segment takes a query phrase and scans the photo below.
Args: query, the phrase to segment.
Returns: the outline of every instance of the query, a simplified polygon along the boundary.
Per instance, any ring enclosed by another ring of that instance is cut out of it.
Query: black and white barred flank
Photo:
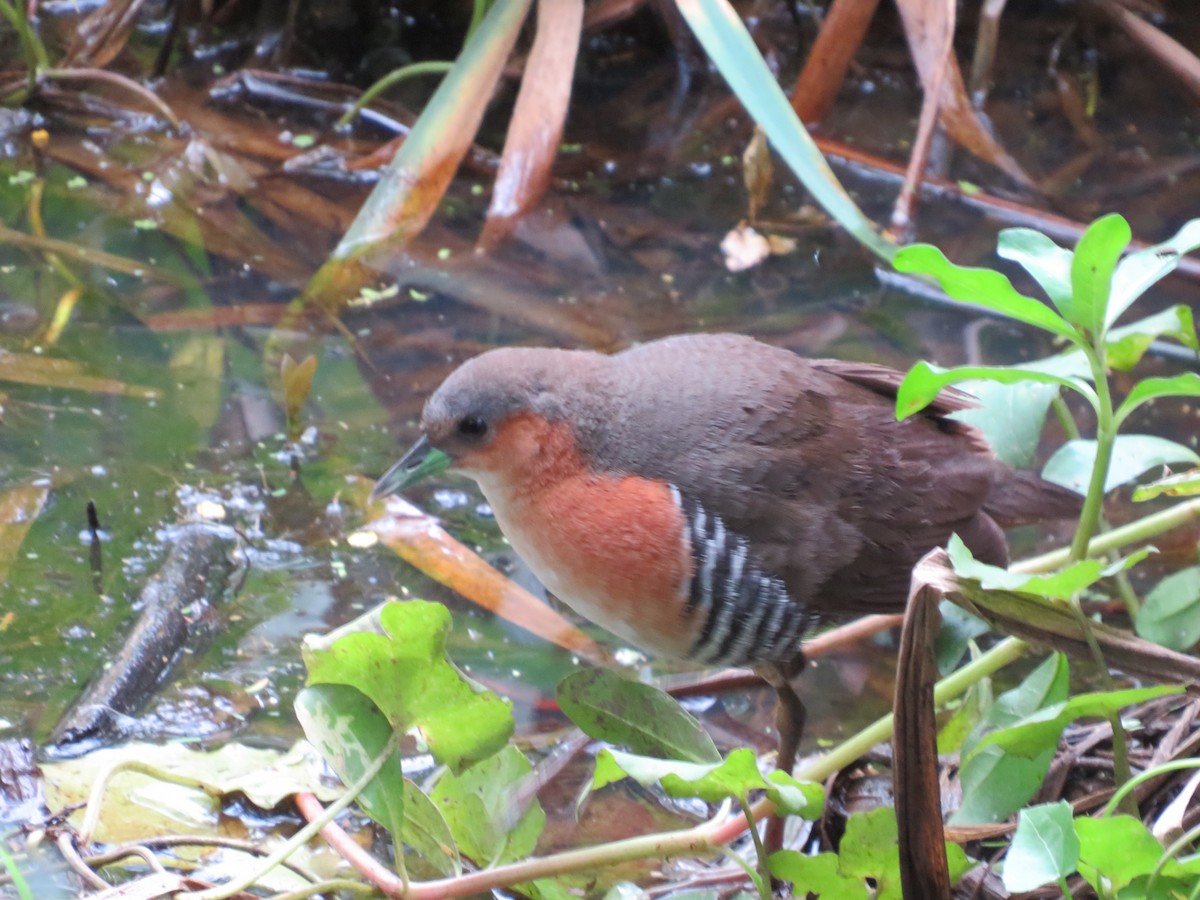
[[[720,517],[709,515],[699,502],[685,497],[672,485],[672,494],[685,519],[687,535],[691,546],[694,569],[687,591],[687,613],[692,616],[700,616],[703,623],[700,634],[689,653],[691,659],[715,666],[740,666],[792,660],[800,652],[802,637],[815,622],[802,606],[791,599],[782,580],[764,573],[752,559],[748,539],[729,531]]]

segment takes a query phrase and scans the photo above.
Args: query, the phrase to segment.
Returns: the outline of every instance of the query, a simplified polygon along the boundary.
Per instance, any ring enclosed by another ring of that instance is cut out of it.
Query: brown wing
[[[655,343],[618,355],[611,419],[587,439],[596,456],[618,468],[673,482],[685,496],[702,498],[707,510],[750,540],[761,568],[784,579],[793,598],[827,617],[903,608],[912,564],[957,530],[980,558],[1002,563],[1007,555],[1002,532],[981,509],[999,466],[974,428],[943,417],[970,404],[965,394],[949,392],[922,415],[895,422],[894,395],[902,375],[882,367],[825,360],[812,362],[741,336],[692,336]]]

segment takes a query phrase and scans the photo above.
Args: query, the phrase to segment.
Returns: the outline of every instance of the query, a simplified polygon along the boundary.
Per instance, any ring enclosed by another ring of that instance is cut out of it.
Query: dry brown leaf
[[[1036,189],[1034,183],[1018,164],[999,144],[979,119],[970,102],[959,66],[953,55],[952,40],[954,21],[952,0],[897,0],[908,41],[918,73],[927,92],[935,91],[939,102],[939,118],[948,135],[966,150],[1002,170],[1017,183],[1031,190]],[[943,62],[946,70],[939,90],[935,86]]]
[[[484,227],[479,242],[480,247],[490,251],[499,245],[511,231],[517,219],[536,204],[549,185],[552,166],[557,153],[569,104],[583,17],[583,0],[539,0],[536,32],[509,127]]]

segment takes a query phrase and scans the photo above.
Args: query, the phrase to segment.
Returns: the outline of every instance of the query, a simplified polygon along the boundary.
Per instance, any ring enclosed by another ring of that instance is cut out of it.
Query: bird
[[[1004,526],[1076,514],[1079,496],[999,461],[979,430],[951,415],[976,404],[968,394],[947,388],[921,413],[898,422],[895,399],[903,374],[879,364],[808,358],[742,334],[698,333],[651,340],[614,354],[550,348],[496,348],[467,361],[451,373],[424,404],[417,444],[377,481],[372,497],[383,498],[445,467],[476,480],[508,542],[550,592],[587,619],[652,655],[709,667],[749,666],[777,691],[778,767],[791,772],[803,728],[805,707],[791,682],[804,666],[803,639],[817,626],[868,613],[899,612],[905,606],[914,563],[957,533],[978,560],[1002,566],[1009,562]]]

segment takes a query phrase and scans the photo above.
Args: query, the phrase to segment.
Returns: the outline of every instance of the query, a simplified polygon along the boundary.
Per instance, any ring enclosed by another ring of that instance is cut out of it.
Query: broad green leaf
[[[1183,651],[1190,649],[1200,640],[1200,567],[1192,566],[1173,573],[1162,579],[1147,595],[1136,621],[1136,630],[1139,636],[1174,650]]]
[[[1119,889],[1131,883],[1134,879],[1152,872],[1163,855],[1163,848],[1141,821],[1126,814],[1104,818],[1080,817],[1073,822],[1080,844],[1079,851],[1080,871],[1095,888],[1102,888],[1097,879],[1093,880],[1096,873],[1103,875],[1112,889]]]
[[[712,764],[698,764],[651,758],[604,747],[598,755],[593,784],[594,790],[627,776],[647,787],[658,783],[668,795],[678,798],[694,797],[710,803],[718,803],[730,798],[736,799],[744,796],[751,790],[766,789],[768,784],[758,769],[753,752],[746,748],[735,749],[723,762]]]
[[[1163,397],[1200,397],[1200,373],[1189,372],[1172,377],[1153,377],[1140,380],[1129,393],[1116,412],[1116,421],[1118,427],[1134,409],[1150,400]]]
[[[795,896],[801,896],[800,892],[805,892],[833,900],[869,900],[870,895],[864,878],[841,874],[839,867],[840,859],[836,853],[828,852],[810,856],[791,850],[781,850],[770,855],[768,865],[772,877],[792,883]]]
[[[991,733],[983,737],[976,749],[988,746],[998,746],[1007,753],[1031,759],[1056,746],[1063,729],[1071,722],[1079,718],[1106,717],[1128,706],[1167,695],[1181,693],[1183,688],[1171,685],[1161,685],[1152,687],[1082,694],[1038,710],[1011,726]]]
[[[385,634],[349,630],[332,642],[306,639],[303,653],[309,673],[308,684],[345,684],[356,688],[373,700],[396,730],[418,733],[436,759],[458,771],[499,751],[506,743],[514,728],[509,703],[463,678],[445,657],[445,641],[451,623],[449,611],[440,604],[414,600],[387,604],[379,611],[379,623]]]
[[[1167,439],[1152,435],[1128,435],[1118,435],[1114,443],[1112,457],[1104,488],[1105,493],[1135,479],[1150,469],[1178,463],[1200,464],[1200,456],[1187,447]],[[1096,440],[1072,440],[1061,446],[1047,462],[1042,472],[1043,478],[1080,493],[1086,493],[1095,459]]]
[[[1132,498],[1136,503],[1149,500],[1161,495],[1174,496],[1194,496],[1200,493],[1200,469],[1193,468],[1183,472],[1171,475],[1137,487],[1132,494]]]
[[[590,737],[625,746],[639,755],[701,763],[720,762],[721,756],[711,738],[696,719],[688,713],[669,695],[657,688],[625,678],[603,669],[585,669],[568,675],[557,687],[557,700],[564,713]]]
[[[518,807],[518,788],[532,771],[532,765],[516,747],[507,745],[498,753],[468,768],[460,774],[448,773],[441,778],[432,792],[431,799],[441,809],[461,851],[482,867],[524,858],[531,854],[545,825],[546,815],[535,798],[524,811]]]
[[[771,144],[822,208],[854,237],[882,259],[890,260],[895,252],[895,246],[879,234],[874,224],[857,206],[839,182],[795,113],[738,14],[726,0],[676,0],[676,6],[702,46],[749,114],[763,130]]]
[[[1071,806],[1066,800],[1053,803],[1040,805],[1021,810],[1016,830],[1005,860],[1002,882],[1008,891],[1018,893],[1032,890],[1070,875],[1076,870],[1080,849],[1080,841],[1075,831]]]
[[[1059,246],[1047,235],[1029,228],[1009,228],[1001,231],[998,237],[997,252],[1000,257],[1019,263],[1036,280],[1065,319],[1072,321],[1071,252]]]
[[[954,299],[993,310],[1005,316],[1045,330],[1077,343],[1081,338],[1069,323],[1040,301],[1021,294],[1015,290],[1007,277],[992,269],[959,266],[949,261],[938,248],[927,244],[913,244],[900,249],[893,260],[894,267],[900,273],[925,275],[935,278],[946,293]]]
[[[1023,380],[1007,384],[996,381],[970,381],[959,384],[960,388],[976,397],[980,406],[952,413],[952,418],[971,424],[982,432],[998,458],[1015,468],[1028,468],[1033,464],[1040,441],[1048,409],[1060,390],[1060,384]]]
[[[1183,225],[1173,237],[1161,243],[1130,254],[1118,264],[1112,278],[1112,287],[1108,313],[1108,325],[1113,322],[1150,287],[1177,267],[1182,256],[1200,247],[1200,219],[1193,219]]]
[[[1067,319],[1070,323],[1092,335],[1101,335],[1105,326],[1114,269],[1131,239],[1131,231],[1125,219],[1118,214],[1110,214],[1090,223],[1076,247],[1071,269],[1072,298],[1072,316]]]
[[[915,414],[929,405],[943,388],[956,383],[975,380],[987,380],[1010,384],[1029,382],[1058,385],[1091,394],[1091,387],[1081,380],[1015,367],[980,367],[976,366],[942,369],[920,360],[909,370],[897,393],[896,410],[897,418],[901,420]]]
[[[894,809],[890,807],[880,807],[865,813],[853,813],[847,821],[845,831],[840,846],[840,870],[843,874],[874,879],[876,883],[876,897],[899,897],[900,884],[899,873],[898,833]]]
[[[955,824],[989,824],[1003,820],[1025,804],[1041,786],[1054,754],[1053,748],[1032,760],[1006,754],[999,747],[985,747],[975,752],[981,741],[993,730],[1006,727],[1047,705],[1063,701],[1068,697],[1069,667],[1065,656],[1057,652],[1047,658],[1016,687],[1001,694],[985,714],[981,723],[964,741],[961,753],[964,762],[960,775],[963,791],[963,802],[949,820]]]
[[[870,878],[876,882],[876,900],[902,900],[899,872],[898,834],[894,808],[884,806],[865,813],[853,813],[847,821],[845,832],[840,843],[840,871],[843,875]],[[957,844],[947,843],[946,851],[950,880],[955,883],[970,866],[964,851]]]
[[[392,734],[391,724],[374,703],[357,688],[340,684],[318,684],[301,690],[295,701],[295,712],[308,740],[321,754],[346,786],[357,782],[385,748]],[[359,804],[371,818],[388,830],[397,843],[405,838],[404,817],[405,795],[399,750],[359,795]]]
[[[1007,754],[999,747],[987,746],[974,753],[962,766],[959,776],[963,795],[962,803],[949,819],[953,825],[992,824],[1004,821],[1033,797],[1041,787],[1055,754],[1053,747],[1036,757],[1028,758]]]

